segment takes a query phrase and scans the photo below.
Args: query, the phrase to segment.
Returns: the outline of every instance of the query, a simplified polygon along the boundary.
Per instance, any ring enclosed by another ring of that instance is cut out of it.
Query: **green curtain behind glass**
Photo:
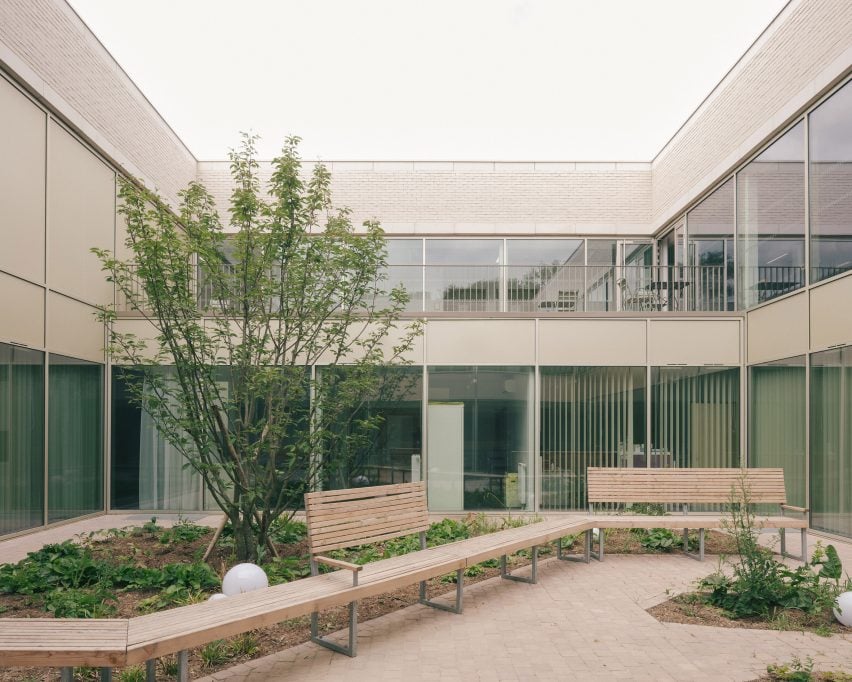
[[[811,526],[816,529],[852,537],[852,422],[849,412],[852,401],[852,348],[846,348],[813,354],[811,358],[811,444],[810,459],[811,465],[810,488]]]
[[[43,450],[44,430],[44,378],[43,355],[35,351],[0,344],[0,535],[39,526],[44,523],[43,495],[44,485],[44,454]]]
[[[71,518],[103,510],[102,379],[102,366],[51,354],[49,361],[49,415],[48,422],[49,444],[48,521],[52,522]]]
[[[750,389],[750,422],[749,467],[783,467],[788,504],[805,507],[806,462],[806,374],[804,357],[749,367]]]

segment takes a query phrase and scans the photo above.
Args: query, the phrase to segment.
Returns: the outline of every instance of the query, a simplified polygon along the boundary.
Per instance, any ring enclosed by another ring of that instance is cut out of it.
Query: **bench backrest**
[[[783,468],[752,468],[748,469],[730,468],[611,468],[589,467],[587,471],[587,494],[589,503],[621,502],[676,503],[725,503],[731,499],[732,488],[740,498],[743,476],[752,503],[771,503],[786,504],[786,497]]]
[[[425,482],[410,483],[305,493],[305,504],[310,554],[317,554],[329,550],[376,542],[427,530],[429,526]]]

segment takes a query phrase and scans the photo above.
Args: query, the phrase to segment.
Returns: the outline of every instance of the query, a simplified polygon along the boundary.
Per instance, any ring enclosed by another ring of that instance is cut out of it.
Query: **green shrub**
[[[70,541],[57,544],[46,545],[40,550],[28,554],[26,558],[15,564],[7,564],[0,566],[0,592],[24,594],[37,594],[50,592],[59,588],[74,589],[93,586],[103,582],[105,576],[111,572],[110,567],[104,562],[94,560],[89,551],[83,547]]]
[[[178,544],[191,543],[208,534],[211,529],[205,526],[198,525],[189,520],[181,519],[173,527],[161,531],[159,539],[162,544]]]
[[[44,600],[44,608],[58,618],[102,618],[112,616],[116,611],[116,607],[112,602],[116,601],[115,596],[104,587],[92,589],[57,589],[46,594]]]
[[[256,637],[253,633],[249,632],[238,636],[231,640],[228,647],[231,657],[248,657],[253,656],[259,651],[259,645]]]
[[[209,643],[202,648],[200,652],[200,656],[205,667],[214,667],[228,661],[231,655],[227,646],[223,640],[216,640]]]
[[[272,559],[263,566],[269,579],[270,585],[273,585],[290,582],[310,575],[310,568],[306,559],[301,557],[283,557]]]
[[[682,547],[683,543],[683,535],[669,529],[656,528],[643,530],[640,536],[640,544],[645,548],[653,551],[668,552]],[[687,547],[688,551],[694,551],[698,549],[699,545],[699,540],[696,534],[690,532],[687,537]]]
[[[132,666],[121,671],[118,676],[118,682],[146,682],[146,676],[145,669],[141,666]]]
[[[307,535],[307,527],[305,523],[290,519],[288,520],[279,518],[274,521],[270,530],[270,536],[274,542],[282,544],[296,544],[304,540]]]
[[[771,680],[798,682],[809,682],[813,679],[813,670],[814,662],[809,656],[804,663],[798,657],[794,657],[790,663],[767,666],[767,672]]]

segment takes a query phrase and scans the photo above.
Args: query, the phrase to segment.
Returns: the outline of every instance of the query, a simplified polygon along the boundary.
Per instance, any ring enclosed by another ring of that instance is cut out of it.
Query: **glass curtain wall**
[[[852,124],[852,82],[839,90],[809,115],[809,165],[810,219],[811,245],[810,249],[811,271],[811,281],[818,281],[846,271],[852,268]]]
[[[806,369],[804,356],[749,367],[749,467],[780,467],[784,469],[788,503],[803,508],[806,504]]]
[[[588,265],[586,279],[586,311],[611,311],[616,309],[616,291],[617,287],[614,269],[617,262],[618,241],[613,239],[590,239],[587,243],[587,261]]]
[[[44,520],[44,354],[40,352],[0,343],[0,535],[40,526]]]
[[[590,466],[643,466],[646,439],[645,382],[645,367],[545,367],[540,370],[541,419],[540,423],[541,473],[540,509],[545,510],[581,509],[586,507],[586,469]]]
[[[684,292],[688,302],[687,309],[701,311],[734,310],[734,260],[735,204],[734,182],[731,178],[689,212],[687,219],[688,231],[687,260],[684,280],[689,283]]]
[[[430,508],[436,511],[448,511],[490,509],[534,509],[531,455],[533,451],[533,373],[530,367],[435,367],[428,370],[428,489]]]
[[[506,295],[508,312],[574,312],[584,310],[585,272],[585,256],[584,239],[512,239],[507,242]]]
[[[739,367],[653,367],[651,374],[651,449],[649,466],[654,467],[704,467],[719,468],[740,466],[739,427]],[[644,460],[640,458],[633,465],[644,466]]]
[[[849,414],[852,403],[852,346],[811,354],[810,451],[810,492],[811,526],[816,529],[840,535],[852,537],[852,419]]]
[[[103,401],[102,395],[103,367],[98,364],[51,354],[49,358],[48,389],[48,522],[54,522],[100,511],[103,507],[103,456],[102,423]]]
[[[431,239],[426,241],[425,308],[426,312],[498,312],[501,306],[500,275],[503,241],[494,239]]]
[[[804,124],[799,122],[736,174],[738,242],[737,252],[739,281],[738,293],[740,309],[746,309],[804,286],[805,184],[804,151]]]
[[[405,310],[411,312],[418,312],[423,310],[423,243],[422,239],[387,239],[387,278],[383,286],[388,290],[398,286],[403,286],[410,297]]]
[[[364,441],[359,443],[328,472],[323,487],[330,489],[399,483],[406,483],[421,479],[422,367],[398,367],[383,369],[383,379],[375,394],[353,413],[353,418],[341,427],[349,433],[359,419],[379,417],[378,428],[366,432]]]

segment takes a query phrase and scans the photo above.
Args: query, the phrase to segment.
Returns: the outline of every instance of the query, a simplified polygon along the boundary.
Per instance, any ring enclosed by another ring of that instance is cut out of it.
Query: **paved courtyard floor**
[[[329,680],[592,680],[753,680],[765,671],[767,665],[812,656],[818,669],[852,671],[852,633],[825,638],[806,633],[722,628],[660,623],[644,610],[690,588],[693,582],[716,568],[714,556],[702,564],[679,554],[647,556],[608,555],[604,563],[578,564],[551,559],[539,563],[539,584],[531,585],[494,579],[466,587],[464,614],[456,615],[417,605],[359,625],[359,655],[352,659],[308,643],[216,673],[204,681],[255,682]],[[137,514],[99,517],[0,543],[0,561],[14,561],[41,544],[97,529],[140,523],[148,519]],[[836,543],[847,570],[852,571],[852,543]],[[195,520],[215,524],[215,516]],[[175,520],[158,514],[158,523]],[[791,537],[790,551],[799,549]],[[810,536],[811,550],[818,537]]]

